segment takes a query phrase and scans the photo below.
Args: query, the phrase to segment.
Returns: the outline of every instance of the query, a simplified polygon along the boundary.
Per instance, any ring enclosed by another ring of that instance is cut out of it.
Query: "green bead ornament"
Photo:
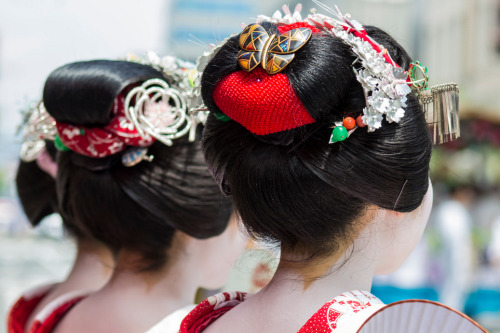
[[[232,119],[228,117],[228,116],[223,113],[217,112],[218,113],[214,113],[214,115],[218,120],[223,122],[227,122],[231,120]]]
[[[333,143],[343,141],[348,137],[348,133],[347,129],[343,126],[337,126],[333,129],[332,134],[330,139],[330,143]]]
[[[62,151],[69,151],[70,149],[66,146],[64,144],[61,140],[59,136],[60,135],[56,135],[55,137],[54,144],[57,150]]]

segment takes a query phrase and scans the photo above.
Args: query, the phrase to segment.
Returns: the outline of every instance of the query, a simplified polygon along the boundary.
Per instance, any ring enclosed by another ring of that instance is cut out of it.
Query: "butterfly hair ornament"
[[[56,122],[54,118],[50,116],[42,101],[27,112],[23,133],[23,141],[20,154],[21,159],[26,162],[34,161],[44,150],[46,140],[53,141],[57,149],[61,151],[71,150],[81,155],[94,158],[102,158],[120,153],[122,164],[129,167],[136,165],[143,160],[152,161],[154,157],[147,154],[148,147],[157,141],[169,146],[173,144],[173,140],[188,135],[189,141],[195,141],[197,124],[206,122],[206,117],[205,113],[195,114],[188,114],[188,101],[191,97],[192,86],[189,82],[189,70],[174,64],[175,68],[169,68],[175,73],[170,73],[162,69],[170,78],[174,77],[174,83],[169,83],[160,79],[150,79],[135,87],[126,94],[119,95],[115,100],[112,107],[112,117],[109,123],[102,127],[88,127]]]
[[[404,116],[408,94],[414,92],[418,97],[433,135],[434,145],[456,139],[460,136],[458,120],[458,87],[454,82],[429,88],[427,69],[418,62],[412,63],[408,71],[400,67],[391,57],[387,49],[370,37],[362,25],[347,14],[343,15],[337,8],[333,9],[318,1],[312,1],[334,17],[318,14],[314,8],[304,20],[300,13],[302,6],[297,5],[293,14],[286,5],[282,7],[284,14],[277,10],[272,17],[259,15],[256,22],[245,27],[239,38],[240,50],[237,57],[238,64],[245,72],[258,71],[260,65],[267,75],[280,75],[294,59],[296,53],[307,44],[313,34],[319,33],[330,34],[342,40],[356,56],[352,68],[363,89],[366,105],[360,113],[347,115],[343,120],[331,124],[332,132],[329,143],[343,141],[357,129],[365,126],[370,133],[381,127],[384,119],[390,123],[398,123]],[[270,105],[280,104],[268,111],[271,116],[260,114],[262,106],[253,108],[244,106],[244,116],[222,96],[215,90],[214,101],[224,113],[218,112],[215,116],[223,121],[235,120],[257,135],[264,135],[294,128],[315,122],[303,107],[296,107],[294,94],[289,98],[291,107],[299,111],[287,115],[281,104],[277,102]],[[287,116],[294,120],[293,125],[269,123],[263,131],[247,114],[258,120],[271,118],[278,114],[281,122],[288,123]],[[198,62],[198,73],[200,77],[206,65],[226,40],[201,57]],[[276,25],[281,35],[269,35],[261,25],[265,21]],[[232,78],[226,86],[244,82],[236,78]],[[265,78],[260,74],[256,74],[256,79],[265,82]],[[249,101],[241,100],[239,104],[246,105]],[[224,87],[225,80],[219,84]]]
[[[291,30],[278,36],[275,35],[269,36],[263,27],[258,24],[251,24],[246,27],[240,35],[239,44],[242,49],[238,54],[238,63],[244,71],[249,72],[256,68],[260,63],[263,69],[269,74],[275,74],[281,72],[294,58],[294,52],[303,47],[311,37],[312,31],[308,28],[299,28]]]

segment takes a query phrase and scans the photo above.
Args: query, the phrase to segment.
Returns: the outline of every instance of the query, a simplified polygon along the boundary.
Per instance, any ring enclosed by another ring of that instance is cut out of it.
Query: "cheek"
[[[430,186],[421,206],[415,211],[407,214],[393,229],[390,245],[385,248],[382,258],[376,268],[375,274],[390,274],[400,267],[415,248],[419,242],[422,236],[428,221],[433,201],[432,186]]]

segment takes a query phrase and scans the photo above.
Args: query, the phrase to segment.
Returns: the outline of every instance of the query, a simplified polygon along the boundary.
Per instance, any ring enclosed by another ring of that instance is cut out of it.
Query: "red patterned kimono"
[[[386,306],[377,298],[368,292],[364,291],[353,290],[342,294],[322,306],[305,324],[297,333],[325,333],[356,332],[368,317],[378,310]],[[184,319],[181,324],[180,333],[200,333],[216,320],[237,305],[246,299],[248,294],[239,292],[225,292],[210,297],[205,300],[190,312]]]
[[[34,288],[24,293],[16,302],[12,307],[9,312],[7,319],[7,325],[8,333],[24,333],[26,324],[28,319],[34,310],[45,296],[54,288],[56,284],[50,284]]]
[[[72,308],[74,306],[88,295],[88,292],[80,292],[74,292],[68,293],[57,298],[44,307],[36,316],[33,324],[30,329],[29,333],[50,333],[54,330],[56,326]]]

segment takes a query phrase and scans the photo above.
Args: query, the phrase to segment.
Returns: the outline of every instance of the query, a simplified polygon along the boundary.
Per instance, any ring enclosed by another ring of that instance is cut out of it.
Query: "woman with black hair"
[[[65,294],[72,293],[88,293],[100,289],[107,281],[111,274],[114,263],[112,254],[108,247],[101,242],[96,240],[90,235],[84,232],[76,225],[67,219],[62,219],[63,225],[65,229],[75,241],[76,253],[71,270],[63,282],[39,286],[28,291],[18,299],[8,315],[8,333],[15,333],[28,332],[33,323],[35,315],[55,299]],[[17,171],[16,180],[17,191],[21,204],[28,219],[32,226],[36,227],[43,218],[58,211],[55,178],[57,173],[56,150],[52,142],[47,141],[35,160],[28,162],[21,160]]]
[[[202,145],[209,168],[226,195],[231,196],[246,229],[254,238],[274,243],[282,249],[279,266],[271,282],[261,291],[250,297],[243,293],[225,293],[210,297],[195,308],[181,323],[181,333],[202,332],[344,332],[356,332],[362,322],[384,305],[369,292],[374,274],[386,274],[398,268],[420,239],[428,218],[433,198],[429,172],[432,143],[426,119],[413,88],[428,79],[418,80],[408,70],[426,70],[417,63],[413,63],[404,49],[390,35],[375,27],[365,27],[334,11],[335,19],[314,12],[303,20],[298,12],[259,18],[257,24],[248,25],[242,33],[226,40],[199,62],[202,66],[201,92],[204,103],[210,112],[203,136]]]
[[[221,287],[234,261],[244,247],[245,241],[238,232],[230,198],[223,197],[207,168],[200,147],[202,117],[189,115],[187,109],[190,88],[188,70],[175,63],[160,71],[150,66],[134,62],[97,60],[67,64],[53,71],[46,81],[43,94],[43,105],[47,113],[38,117],[39,121],[32,127],[52,136],[58,149],[56,187],[59,211],[62,217],[70,220],[112,249],[115,257],[115,266],[112,276],[104,287],[92,294],[58,298],[37,316],[31,332],[114,332],[177,331],[181,317],[191,308],[197,287],[213,289]]]

